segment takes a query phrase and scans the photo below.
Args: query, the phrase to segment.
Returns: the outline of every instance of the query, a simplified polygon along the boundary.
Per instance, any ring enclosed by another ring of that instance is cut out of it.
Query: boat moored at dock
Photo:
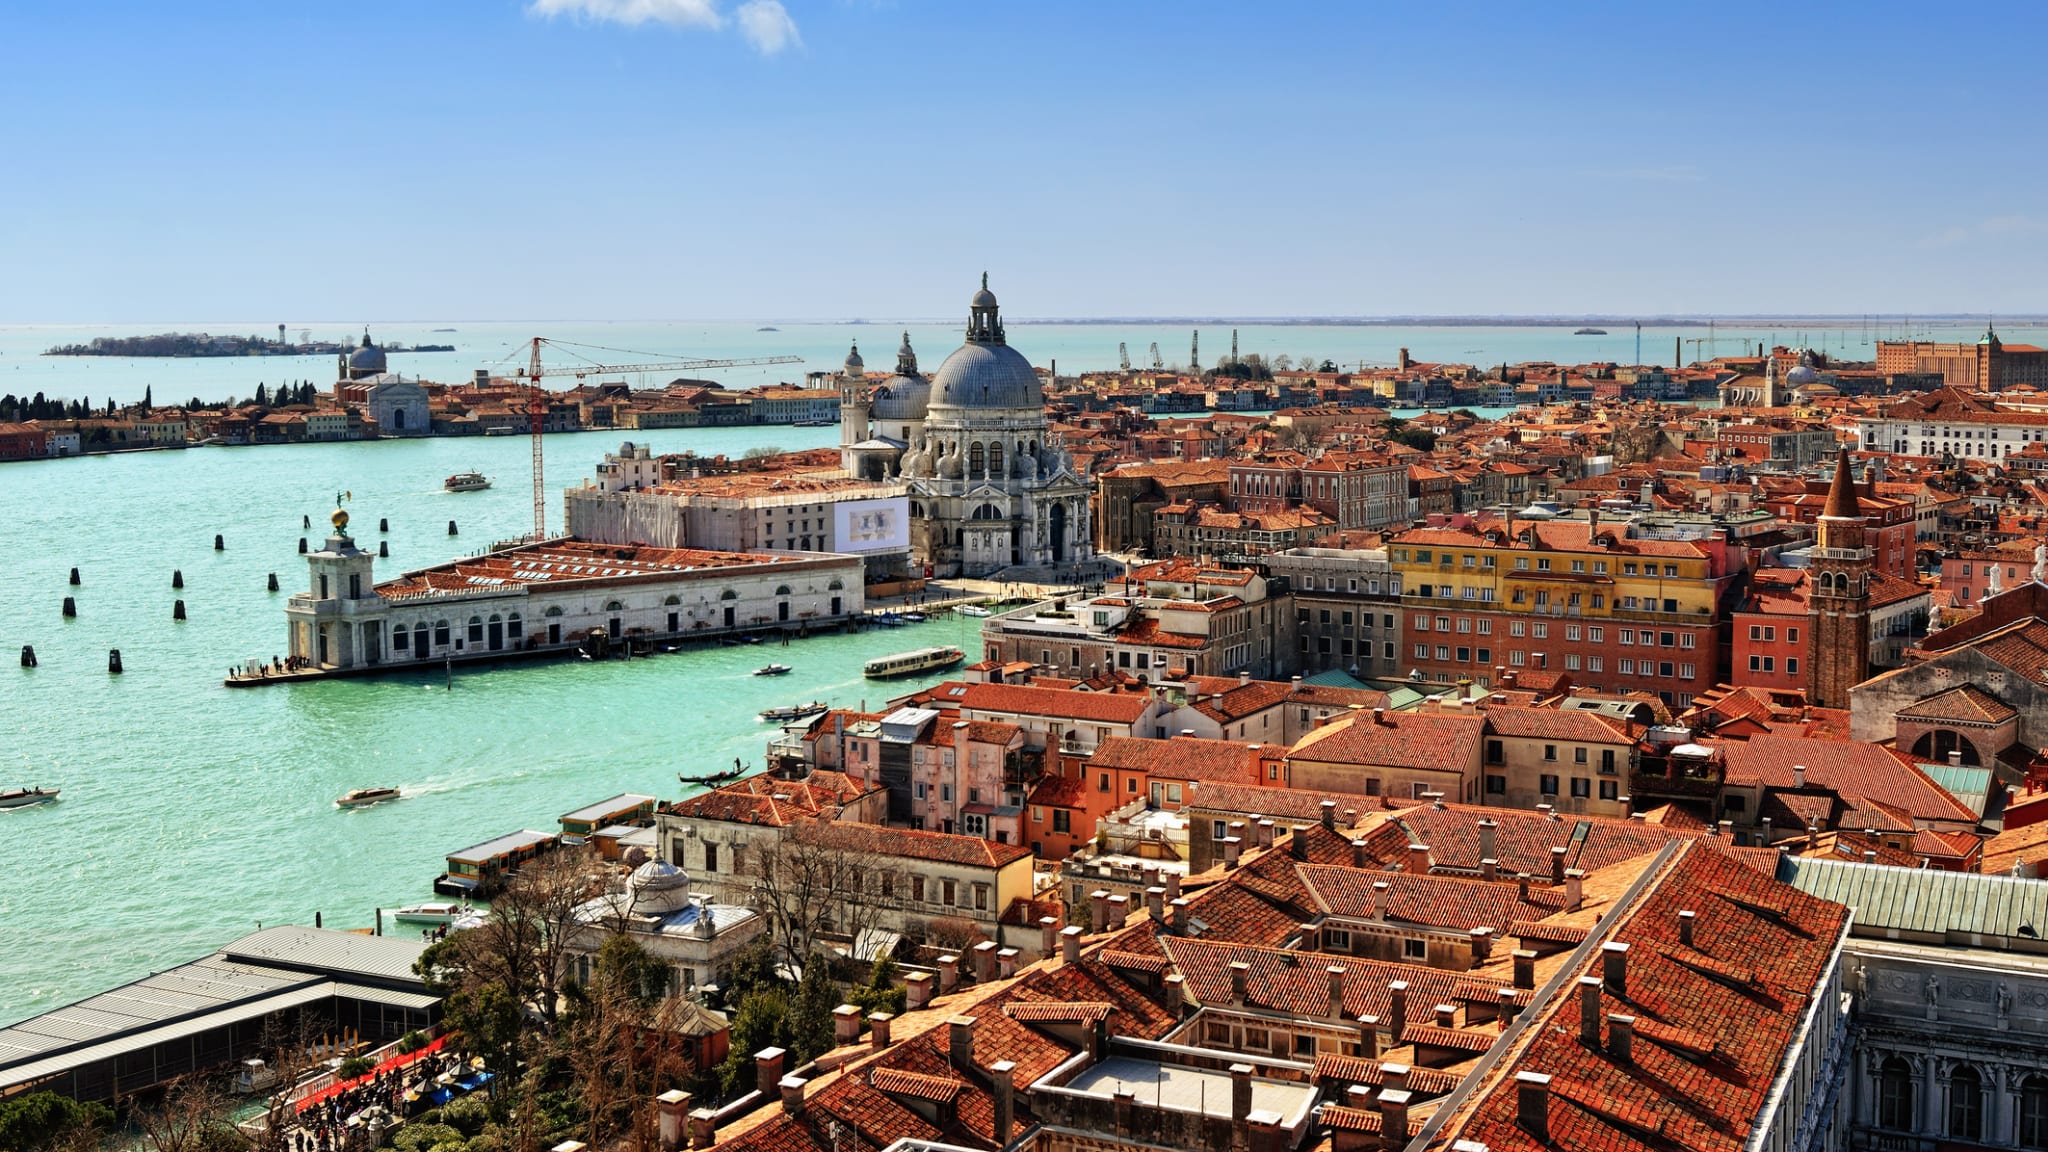
[[[758,718],[762,723],[790,723],[823,713],[829,709],[829,705],[823,701],[813,701],[805,704],[770,708],[759,713]]]
[[[953,667],[964,660],[964,653],[959,647],[939,646],[890,655],[867,661],[862,669],[865,677],[873,679],[882,679],[914,675]]]
[[[394,919],[401,922],[431,924],[451,924],[471,912],[470,905],[449,901],[425,901],[404,906],[394,910],[391,914]]]

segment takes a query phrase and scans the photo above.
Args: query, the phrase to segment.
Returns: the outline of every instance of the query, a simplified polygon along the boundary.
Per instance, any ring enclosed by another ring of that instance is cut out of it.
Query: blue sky
[[[939,3],[916,0],[378,0],[217,3],[12,0],[0,21],[0,322],[232,318],[673,319],[951,316],[984,267],[1018,316],[2042,312],[2048,251],[2044,4]]]

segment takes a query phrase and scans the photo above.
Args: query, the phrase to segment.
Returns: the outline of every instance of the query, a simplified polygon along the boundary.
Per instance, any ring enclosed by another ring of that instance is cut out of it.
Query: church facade
[[[907,335],[899,351],[896,375],[870,389],[856,347],[842,374],[842,463],[848,474],[872,480],[902,479],[908,491],[912,556],[930,575],[980,577],[1012,567],[1052,568],[1092,558],[1088,487],[1046,420],[1041,382],[1026,358],[1008,345],[996,298],[983,279],[983,286],[972,298],[965,340],[928,380],[920,374]]]

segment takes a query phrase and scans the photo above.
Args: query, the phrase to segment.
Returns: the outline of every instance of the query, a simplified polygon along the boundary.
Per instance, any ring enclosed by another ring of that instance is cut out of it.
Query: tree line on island
[[[146,415],[156,410],[152,387],[146,387],[144,396],[138,405],[124,406],[110,398],[102,405],[96,405],[89,396],[74,400],[47,397],[40,391],[31,396],[0,395],[0,422],[49,421],[113,418],[124,412],[134,411]],[[316,403],[319,389],[310,381],[283,382],[274,389],[261,382],[248,402],[260,407],[310,406]],[[235,409],[245,402],[231,395],[220,401],[205,401],[194,395],[182,406],[188,410]]]
[[[259,336],[215,336],[205,333],[177,333],[173,332],[131,337],[97,337],[88,342],[57,345],[45,350],[44,356],[94,356],[144,358],[214,358],[260,356],[331,355],[344,349],[344,345],[328,341],[297,343]],[[450,352],[455,350],[453,345],[408,345],[389,341],[380,346],[386,353],[427,352]]]

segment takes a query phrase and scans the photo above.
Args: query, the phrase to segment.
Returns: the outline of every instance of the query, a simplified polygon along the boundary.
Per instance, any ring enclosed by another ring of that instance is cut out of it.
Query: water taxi
[[[758,719],[765,723],[789,723],[819,714],[828,710],[829,706],[825,701],[815,701],[804,704],[770,708],[758,713]]]
[[[772,663],[754,671],[753,676],[778,676],[787,674],[793,670],[791,666],[777,663]]]
[[[391,913],[393,919],[403,922],[435,924],[451,924],[471,911],[467,905],[449,901],[427,901],[399,907]]]
[[[983,606],[970,604],[959,607],[956,611],[961,615],[979,618],[986,618],[992,615],[991,610]]]
[[[373,787],[352,790],[334,801],[335,807],[345,809],[364,807],[401,798],[400,789],[392,787]]]
[[[57,800],[62,789],[46,789],[38,787],[30,787],[0,791],[0,809],[21,807],[39,804]]]
[[[881,679],[920,674],[952,667],[964,661],[964,653],[957,647],[941,646],[915,650],[882,657],[865,662],[863,672],[867,678]]]
[[[488,489],[492,482],[480,472],[472,471],[464,471],[449,476],[444,479],[444,489],[449,492],[466,492]]]

